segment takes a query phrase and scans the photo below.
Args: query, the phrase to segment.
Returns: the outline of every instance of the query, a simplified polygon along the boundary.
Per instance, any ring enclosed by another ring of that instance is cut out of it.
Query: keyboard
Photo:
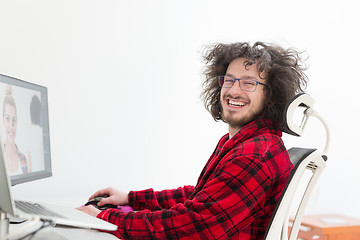
[[[35,203],[31,203],[23,201],[20,201],[16,200],[15,203],[16,208],[17,208],[26,213],[31,214],[46,216],[50,217],[65,218],[59,214],[54,212],[39,204]]]

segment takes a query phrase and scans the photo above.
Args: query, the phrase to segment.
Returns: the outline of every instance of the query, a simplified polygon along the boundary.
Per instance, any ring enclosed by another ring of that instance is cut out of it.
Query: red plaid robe
[[[118,231],[110,232],[122,239],[239,239],[243,240],[252,239],[262,239],[277,202],[286,184],[293,167],[288,154],[281,139],[281,132],[276,124],[268,120],[256,120],[241,129],[231,140],[228,134],[221,138],[214,152],[203,169],[196,186],[186,186],[171,190],[157,191],[150,189],[139,191],[130,191],[129,196],[129,203],[138,212],[123,213],[115,209],[109,209],[100,213],[97,217],[118,225]]]

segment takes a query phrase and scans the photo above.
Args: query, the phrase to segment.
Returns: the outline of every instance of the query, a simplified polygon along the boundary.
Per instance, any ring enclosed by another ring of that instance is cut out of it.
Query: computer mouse
[[[106,197],[100,196],[93,198],[88,201],[85,205],[85,206],[92,205],[98,209],[101,210],[105,210],[109,208],[118,208],[118,206],[116,205],[110,204],[106,204],[102,206],[98,206],[97,204],[104,198]]]

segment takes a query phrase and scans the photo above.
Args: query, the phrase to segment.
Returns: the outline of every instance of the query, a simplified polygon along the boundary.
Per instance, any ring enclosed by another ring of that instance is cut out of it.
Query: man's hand
[[[76,209],[88,214],[95,217],[101,212],[100,210],[91,205],[87,205],[89,206],[84,206],[77,208]]]
[[[106,196],[96,205],[101,206],[102,206],[106,204],[121,205],[127,205],[128,203],[128,193],[125,193],[120,191],[113,188],[107,188],[98,191],[92,195],[90,196],[89,200],[95,197],[104,196]]]

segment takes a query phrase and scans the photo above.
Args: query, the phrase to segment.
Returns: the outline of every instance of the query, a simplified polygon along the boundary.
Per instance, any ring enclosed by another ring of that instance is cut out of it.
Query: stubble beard
[[[236,114],[233,112],[228,112],[226,113],[222,112],[222,118],[226,124],[227,123],[231,128],[237,129],[236,128],[240,129],[249,123],[258,118],[259,114],[255,114],[248,116],[233,116]]]
[[[227,110],[225,111],[224,112],[223,107],[221,104],[221,114],[222,120],[226,123],[232,128],[236,129],[240,129],[248,124],[253,121],[258,119],[262,116],[264,109],[264,107],[262,107],[253,112],[246,112],[249,113],[245,115],[243,114],[240,115],[238,112],[234,111]]]

